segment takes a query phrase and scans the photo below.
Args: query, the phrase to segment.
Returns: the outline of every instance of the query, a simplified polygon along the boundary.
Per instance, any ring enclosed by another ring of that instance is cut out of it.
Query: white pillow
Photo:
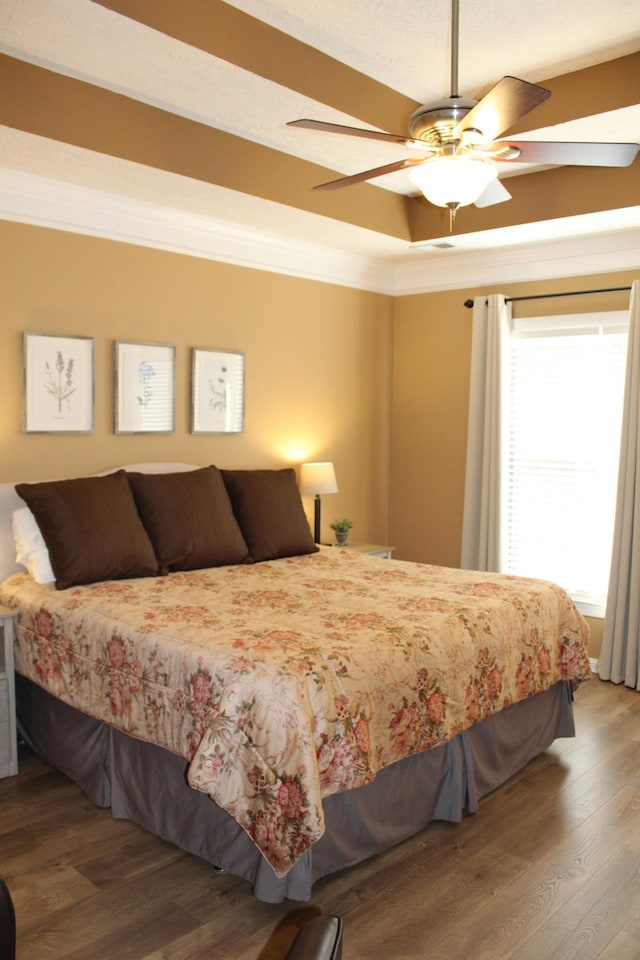
[[[25,567],[36,582],[42,584],[54,581],[55,577],[52,570],[48,551],[35,517],[27,506],[13,511],[12,517],[12,526],[16,549],[16,561]]]

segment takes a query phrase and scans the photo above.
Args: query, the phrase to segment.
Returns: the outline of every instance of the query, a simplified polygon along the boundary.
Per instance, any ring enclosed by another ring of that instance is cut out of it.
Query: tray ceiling
[[[453,256],[461,268],[465,257],[526,244],[624,236],[626,248],[640,226],[640,160],[627,169],[508,167],[503,174],[514,199],[493,208],[461,208],[450,234],[447,213],[419,198],[404,172],[331,193],[313,191],[314,184],[397,160],[408,153],[403,147],[288,127],[287,120],[308,117],[404,134],[413,108],[450,93],[450,10],[445,0],[369,0],[368,4],[329,0],[207,0],[100,0],[0,0],[0,81],[11,94],[0,103],[0,182],[5,216],[18,216],[20,190],[41,208],[46,185],[77,191],[74,202],[100,197],[103,210],[130,202],[138,212],[162,209],[184,225],[238,240],[243,235],[266,248],[274,244],[338,253],[383,270],[439,266]],[[531,139],[640,141],[640,19],[635,2],[586,0],[580,6],[561,0],[522,5],[503,0],[460,0],[459,93],[477,99],[507,73],[551,87],[552,97],[509,134]]]

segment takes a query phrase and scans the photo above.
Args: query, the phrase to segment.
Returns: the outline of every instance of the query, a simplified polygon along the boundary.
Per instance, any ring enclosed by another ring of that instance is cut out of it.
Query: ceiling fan
[[[449,209],[451,224],[458,208],[473,203],[480,208],[509,200],[511,195],[497,179],[499,164],[504,163],[521,163],[621,167],[631,165],[640,147],[637,143],[552,142],[495,139],[552,95],[546,88],[506,75],[479,101],[461,98],[458,92],[458,56],[459,0],[452,0],[451,33],[451,93],[449,97],[419,107],[409,118],[409,136],[398,135],[312,119],[292,120],[288,125],[399,144],[416,151],[416,155],[366,171],[317,185],[314,189],[327,190],[345,187],[408,168],[410,178],[430,202]]]

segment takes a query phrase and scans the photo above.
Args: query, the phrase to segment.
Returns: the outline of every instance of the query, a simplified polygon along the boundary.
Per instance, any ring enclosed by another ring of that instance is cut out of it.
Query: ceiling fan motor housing
[[[423,141],[436,148],[452,141],[452,132],[459,122],[476,104],[477,100],[452,97],[428,104],[423,105],[416,109],[409,119],[409,126],[410,136],[414,139]]]

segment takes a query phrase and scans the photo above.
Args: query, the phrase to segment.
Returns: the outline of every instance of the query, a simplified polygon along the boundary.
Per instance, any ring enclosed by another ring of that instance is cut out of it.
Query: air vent
[[[439,249],[443,250],[448,249],[455,248],[455,244],[445,240],[441,241],[423,243],[419,243],[412,245],[412,249],[419,252],[427,251],[430,249]]]

